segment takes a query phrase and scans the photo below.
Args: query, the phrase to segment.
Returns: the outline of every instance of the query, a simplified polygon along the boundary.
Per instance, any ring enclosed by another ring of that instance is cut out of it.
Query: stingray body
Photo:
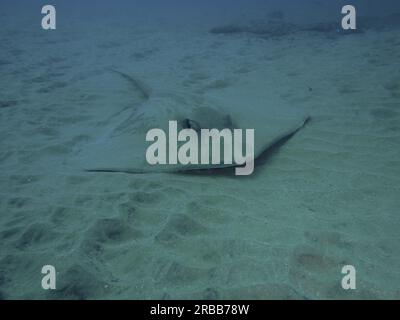
[[[235,116],[231,116],[231,109],[218,107],[218,103],[202,96],[169,94],[156,95],[145,85],[129,75],[118,71],[113,71],[129,82],[133,92],[139,99],[135,105],[125,108],[116,112],[103,122],[102,134],[95,141],[84,146],[78,156],[79,166],[90,172],[121,172],[134,174],[157,173],[186,172],[197,170],[204,170],[217,169],[238,166],[234,164],[226,164],[222,156],[219,164],[194,164],[182,165],[178,164],[156,165],[149,165],[146,160],[146,149],[152,144],[146,141],[146,135],[149,130],[157,128],[168,132],[169,121],[177,121],[178,129],[194,129],[197,133],[202,129],[254,129],[255,134],[254,153],[256,159],[268,149],[283,139],[292,135],[305,125],[308,117],[303,113],[288,114],[286,110],[270,107],[263,111],[264,116],[249,113],[244,110],[235,110]]]

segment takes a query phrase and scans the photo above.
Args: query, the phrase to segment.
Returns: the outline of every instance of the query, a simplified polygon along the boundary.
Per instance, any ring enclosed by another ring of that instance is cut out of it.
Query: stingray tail
[[[119,75],[130,83],[143,100],[148,100],[150,97],[151,92],[149,88],[141,81],[125,73],[115,69],[111,68],[109,70]]]

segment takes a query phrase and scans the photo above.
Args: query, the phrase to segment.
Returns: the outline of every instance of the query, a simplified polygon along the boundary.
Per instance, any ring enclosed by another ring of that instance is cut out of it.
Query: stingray
[[[244,165],[232,164],[225,164],[222,155],[220,163],[214,164],[160,165],[149,165],[146,160],[146,150],[151,143],[146,141],[146,133],[153,128],[158,128],[168,132],[169,121],[176,121],[179,129],[194,129],[197,133],[202,129],[254,129],[255,138],[254,145],[254,152],[255,160],[277,145],[285,141],[303,127],[309,118],[301,109],[289,109],[267,103],[261,112],[252,112],[245,107],[234,106],[233,100],[224,108],[225,102],[208,97],[183,93],[154,93],[152,89],[141,81],[130,75],[116,70],[111,71],[127,81],[136,100],[134,104],[116,111],[99,124],[102,133],[93,141],[88,143],[82,147],[77,157],[79,166],[88,172],[117,172],[135,174],[160,173],[176,173],[226,169]]]

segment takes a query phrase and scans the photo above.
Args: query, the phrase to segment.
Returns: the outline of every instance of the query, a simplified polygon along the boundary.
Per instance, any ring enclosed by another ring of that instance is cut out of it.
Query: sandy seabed
[[[374,31],[329,39],[321,35],[305,34],[269,40],[247,35],[213,35],[204,30],[161,28],[157,26],[139,27],[133,31],[118,25],[78,29],[71,26],[49,34],[40,30],[22,31],[10,25],[1,29],[0,74],[0,294],[3,299],[339,299],[400,299],[400,217],[399,212],[400,148],[400,41],[397,31]],[[227,104],[242,102],[244,108],[263,103],[302,106],[312,118],[308,125],[284,145],[249,177],[241,178],[227,175],[149,174],[142,175],[91,173],[70,169],[67,164],[87,141],[96,140],[101,122],[111,106],[116,110],[130,105],[132,98],[130,88],[117,78],[105,87],[99,79],[108,77],[110,68],[116,68],[140,78],[154,90],[175,91],[217,98]],[[41,288],[41,267],[49,263],[57,269],[57,291],[46,291]],[[349,263],[357,269],[357,291],[346,291],[341,288],[341,268]]]

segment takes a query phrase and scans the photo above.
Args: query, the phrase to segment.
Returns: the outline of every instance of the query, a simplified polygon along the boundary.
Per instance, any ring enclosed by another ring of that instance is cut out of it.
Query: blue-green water
[[[157,1],[53,1],[56,12],[56,30],[42,29],[42,1],[2,1],[0,7],[0,297],[4,299],[399,299],[399,257],[400,105],[400,6],[397,1],[352,1],[356,10],[357,30],[342,30],[342,1]],[[255,129],[256,161],[253,175],[241,177],[231,169],[216,165],[192,172],[181,166],[161,170],[144,163],[147,131],[153,128],[164,128],[173,119],[186,128]],[[56,290],[42,288],[44,265],[52,265],[56,272]],[[351,265],[356,273],[355,289],[344,290],[342,268]],[[86,172],[98,168],[122,169]]]

